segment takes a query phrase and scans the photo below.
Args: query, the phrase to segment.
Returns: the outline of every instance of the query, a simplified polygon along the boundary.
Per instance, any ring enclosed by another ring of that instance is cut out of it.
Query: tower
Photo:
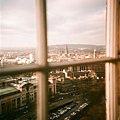
[[[0,67],[3,67],[4,65],[4,54],[1,58],[0,63]]]
[[[54,78],[51,80],[53,81],[52,92],[54,94],[56,94],[56,79]]]
[[[29,58],[32,62],[33,60],[33,54],[29,54]]]
[[[95,60],[96,56],[96,49],[94,49],[93,57]]]
[[[68,56],[68,48],[66,44],[65,51],[65,55]]]

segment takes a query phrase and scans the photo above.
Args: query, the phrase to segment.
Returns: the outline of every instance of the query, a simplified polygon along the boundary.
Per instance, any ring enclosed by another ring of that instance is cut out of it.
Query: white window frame
[[[111,57],[117,59],[118,59],[118,14],[119,16],[118,11],[119,0],[107,0],[107,3],[106,8],[107,6],[106,13],[107,13],[106,18],[107,18],[106,23],[106,57]],[[117,84],[117,62],[109,63],[111,62],[107,63],[106,64],[106,120],[116,120],[120,119],[118,117],[118,100],[117,87],[118,89]]]
[[[48,118],[48,92],[48,85],[47,78],[48,70],[64,67],[81,65],[84,64],[84,65],[89,64],[102,63],[100,62],[106,63],[106,120],[118,120],[118,109],[117,90],[117,67],[118,55],[117,45],[118,37],[118,27],[117,29],[118,23],[118,4],[119,0],[107,0],[107,9],[106,32],[106,58],[99,59],[85,60],[69,62],[59,63],[48,63],[47,60],[47,33],[46,6],[46,0],[36,0],[37,20],[37,30],[38,34],[37,39],[37,65],[33,65],[17,67],[18,66],[11,68],[0,68],[0,76],[10,74],[16,74],[25,72],[38,71],[38,89],[37,118],[39,120],[47,120]]]

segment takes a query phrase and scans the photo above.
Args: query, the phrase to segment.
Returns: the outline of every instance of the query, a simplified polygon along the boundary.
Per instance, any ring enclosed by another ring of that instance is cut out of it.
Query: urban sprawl
[[[75,66],[71,66],[64,68],[60,68],[49,71],[48,76],[48,90],[49,96],[48,98],[49,114],[48,116],[50,120],[86,120],[101,120],[105,120],[105,63],[97,63],[95,64],[91,64]],[[37,111],[37,82],[39,78],[37,78],[37,74],[34,72],[28,72],[30,73],[25,73],[14,75],[0,76],[0,120],[37,120],[36,109]],[[103,58],[105,57],[105,46],[87,45],[74,45],[54,45],[48,47],[48,62],[58,63],[61,62],[74,61],[78,61],[86,59],[90,59]],[[36,55],[36,49],[31,48],[27,49],[9,49],[8,48],[0,50],[0,69],[9,68],[19,66],[32,65],[37,64]]]

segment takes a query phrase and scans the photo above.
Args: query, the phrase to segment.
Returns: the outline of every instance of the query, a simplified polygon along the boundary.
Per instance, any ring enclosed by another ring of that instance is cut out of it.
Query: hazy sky
[[[105,43],[105,13],[106,15],[105,11],[106,5],[105,7],[106,0],[47,0],[47,9],[48,31],[48,43],[49,45],[62,44],[89,44],[104,45]],[[4,47],[10,46],[11,47],[32,47],[36,46],[36,17],[35,0],[0,0],[0,10],[1,16],[0,14],[1,19],[0,23],[1,35],[1,46]]]

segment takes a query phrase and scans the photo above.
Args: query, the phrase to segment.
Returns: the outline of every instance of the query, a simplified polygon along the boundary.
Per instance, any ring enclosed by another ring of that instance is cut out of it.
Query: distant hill
[[[56,50],[65,49],[67,45],[68,50],[69,49],[72,49],[77,50],[83,48],[85,49],[86,47],[86,50],[95,50],[93,49],[100,50],[105,50],[105,45],[97,45],[83,44],[63,44],[59,45],[49,45],[48,48],[50,50]],[[5,51],[18,51],[16,50],[20,51],[33,50],[37,49],[35,48],[21,48],[17,47],[19,48],[4,48],[0,50]]]
[[[65,49],[67,45],[68,50],[69,49],[78,49],[85,48],[89,50],[93,50],[94,49],[99,50],[103,49],[104,51],[105,47],[104,45],[97,45],[83,44],[63,44],[61,45],[51,45],[47,48],[50,50],[54,50],[57,49],[55,50],[60,49]]]

